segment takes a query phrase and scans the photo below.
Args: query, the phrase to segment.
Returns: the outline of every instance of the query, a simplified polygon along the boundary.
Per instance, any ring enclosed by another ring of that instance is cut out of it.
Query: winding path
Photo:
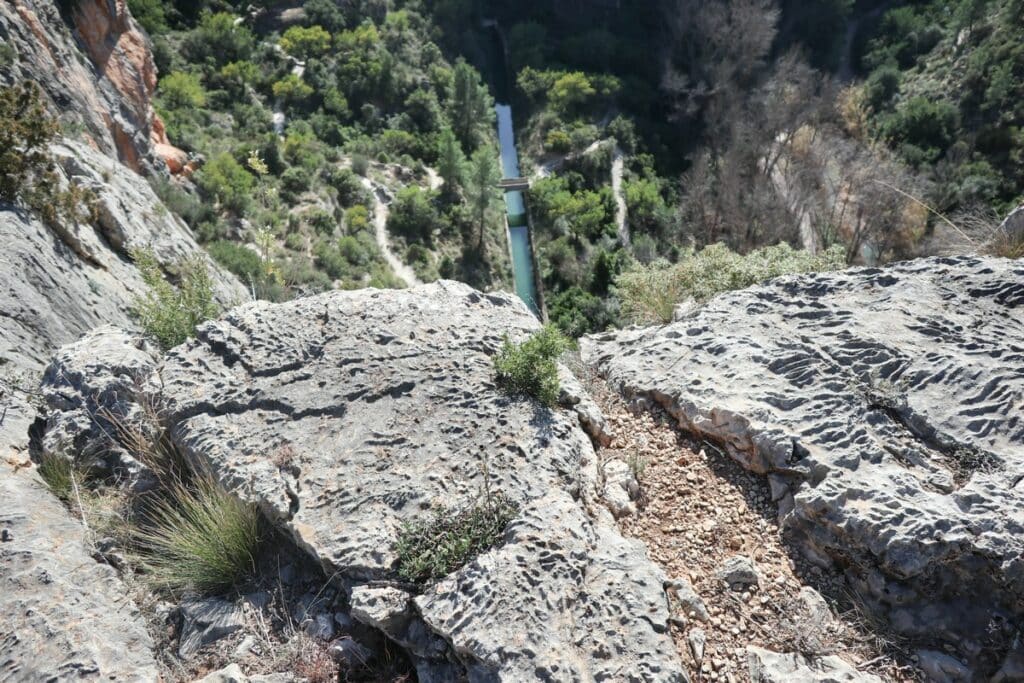
[[[374,222],[376,242],[385,260],[396,275],[410,287],[422,284],[412,268],[407,265],[391,251],[388,238],[387,223],[389,213],[388,202],[388,194],[386,189],[367,178],[361,178],[362,183],[371,193],[374,203]]]
[[[630,243],[630,235],[627,220],[627,206],[623,189],[624,153],[617,144],[613,147],[611,173],[611,180],[612,190],[616,205],[616,226],[620,244],[624,247],[628,247]]]

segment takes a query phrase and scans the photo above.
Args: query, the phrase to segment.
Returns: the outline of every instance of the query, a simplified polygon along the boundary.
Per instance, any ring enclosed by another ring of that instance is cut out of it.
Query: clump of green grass
[[[569,347],[570,343],[554,325],[548,325],[522,343],[514,343],[506,336],[503,344],[493,362],[498,385],[510,394],[531,396],[546,407],[552,407],[557,403],[560,387],[558,379],[557,360]]]
[[[441,579],[497,544],[507,526],[518,513],[518,506],[502,493],[486,496],[482,502],[460,511],[444,507],[435,511],[432,517],[405,525],[400,533],[397,545],[399,577],[411,582],[422,583]]]
[[[76,489],[86,481],[89,475],[89,468],[76,462],[71,458],[56,454],[48,453],[43,455],[37,466],[37,471],[50,490],[62,501],[67,503],[72,500]]]
[[[176,287],[166,279],[152,252],[137,249],[133,254],[133,258],[148,289],[146,294],[137,298],[134,305],[134,312],[146,333],[158,342],[164,350],[173,348],[193,336],[198,325],[217,316],[220,311],[213,300],[213,289],[212,280],[205,264],[199,257],[187,260],[180,264],[180,282]]]
[[[255,559],[260,539],[259,516],[255,505],[240,500],[206,477],[198,477],[189,484],[177,483],[169,487],[167,495],[157,498],[145,508],[143,521],[133,537],[140,556],[140,564],[156,588],[172,591],[192,590],[205,594],[216,594],[237,585],[255,572]]]

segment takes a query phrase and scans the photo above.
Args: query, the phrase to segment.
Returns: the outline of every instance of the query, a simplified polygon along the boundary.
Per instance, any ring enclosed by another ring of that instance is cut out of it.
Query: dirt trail
[[[406,264],[391,251],[388,238],[387,223],[389,212],[388,206],[389,196],[385,188],[367,178],[362,178],[362,183],[371,193],[374,203],[374,216],[375,240],[385,260],[396,275],[410,287],[422,284],[411,267]]]
[[[746,647],[750,644],[779,652],[800,651],[809,654],[835,654],[862,670],[899,683],[915,681],[908,654],[896,649],[893,642],[869,631],[849,603],[842,578],[811,565],[790,550],[777,521],[777,513],[765,479],[747,471],[715,448],[692,443],[674,427],[670,417],[658,409],[633,414],[602,382],[596,381],[592,389],[616,435],[610,447],[598,451],[602,462],[618,457],[639,471],[642,493],[638,512],[619,521],[623,534],[645,541],[652,559],[662,566],[670,580],[687,579],[705,604],[710,617],[706,622],[677,610],[672,627],[676,647],[694,682],[719,681],[730,683],[749,681]],[[726,560],[738,555],[751,559],[760,578],[758,585],[733,591],[715,575]],[[702,659],[695,658],[693,643],[705,637]]]
[[[613,148],[611,172],[612,191],[616,202],[616,225],[620,243],[624,247],[628,247],[630,243],[630,237],[627,219],[627,206],[622,186],[624,166],[624,155],[617,143]]]

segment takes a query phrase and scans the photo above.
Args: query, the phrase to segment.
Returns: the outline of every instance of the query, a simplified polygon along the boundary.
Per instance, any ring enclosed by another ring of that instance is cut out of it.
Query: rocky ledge
[[[1016,643],[1024,611],[1024,276],[1024,265],[998,258],[923,259],[890,267],[781,278],[762,286],[723,295],[670,325],[593,336],[581,342],[583,357],[640,409],[646,401],[663,406],[688,431],[722,446],[747,469],[768,475],[783,523],[797,545],[815,562],[843,570],[855,595],[887,620],[892,628],[922,646],[947,646],[979,674],[995,675],[994,680],[1022,680]],[[960,669],[950,680],[971,675],[968,666],[942,654]]]
[[[251,303],[200,329],[198,337],[153,364],[148,380],[139,376],[148,354],[131,336],[105,327],[59,353],[43,382],[50,409],[38,443],[76,442],[76,424],[85,431],[78,446],[87,447],[91,401],[116,413],[129,413],[132,391],[161,408],[172,440],[195,467],[210,471],[235,495],[257,503],[269,521],[319,563],[347,597],[352,617],[383,632],[410,655],[421,681],[623,680],[686,681],[668,629],[669,612],[664,575],[648,558],[643,545],[621,537],[609,512],[596,503],[599,477],[594,448],[584,428],[600,421],[571,381],[562,398],[572,408],[543,409],[530,400],[508,398],[493,383],[492,357],[506,334],[520,339],[539,327],[525,307],[513,296],[482,294],[464,285],[446,282],[404,291],[333,292],[284,304]],[[457,508],[472,505],[488,489],[501,492],[521,506],[499,545],[435,584],[419,587],[398,580],[396,542],[403,523],[421,517],[438,504]],[[119,347],[125,352],[111,354],[109,373],[93,351]]]

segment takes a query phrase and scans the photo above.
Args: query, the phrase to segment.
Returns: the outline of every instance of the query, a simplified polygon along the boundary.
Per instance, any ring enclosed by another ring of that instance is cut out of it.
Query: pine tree
[[[444,194],[450,199],[455,198],[463,184],[466,165],[466,159],[463,153],[458,140],[450,128],[444,128],[439,135],[438,164],[438,171],[444,182]]]
[[[484,125],[487,119],[489,100],[486,88],[480,81],[479,75],[473,67],[464,61],[459,61],[455,66],[453,75],[454,85],[451,103],[450,117],[453,131],[461,143],[464,151],[470,152],[476,149],[479,129]]]
[[[483,252],[487,212],[497,194],[496,186],[500,179],[497,155],[489,145],[481,146],[472,156],[469,165],[469,184],[470,202],[477,216],[479,229],[478,246],[479,250]]]

